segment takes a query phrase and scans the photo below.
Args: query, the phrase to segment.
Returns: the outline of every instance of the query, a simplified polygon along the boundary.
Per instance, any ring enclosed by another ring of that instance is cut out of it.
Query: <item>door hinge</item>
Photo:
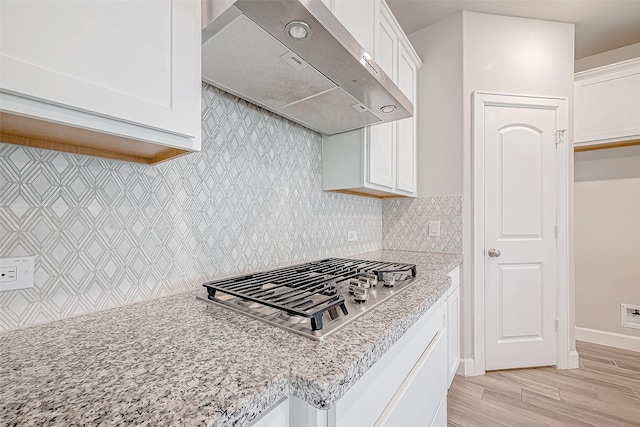
[[[559,229],[558,225],[555,225],[554,228],[554,236],[557,240],[559,233]]]
[[[555,140],[556,147],[560,144],[565,142],[565,137],[566,129],[564,130],[557,130],[556,133],[556,142]]]
[[[555,319],[555,332],[557,333],[559,329],[559,319]]]

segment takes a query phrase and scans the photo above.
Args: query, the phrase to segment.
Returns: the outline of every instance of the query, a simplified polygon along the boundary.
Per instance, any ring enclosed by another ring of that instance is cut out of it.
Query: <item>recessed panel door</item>
[[[556,217],[556,111],[551,109],[517,107],[505,105],[485,106],[484,123],[484,142],[485,192],[484,226],[485,230],[485,326],[486,370],[505,369],[556,364],[556,239],[555,235]]]

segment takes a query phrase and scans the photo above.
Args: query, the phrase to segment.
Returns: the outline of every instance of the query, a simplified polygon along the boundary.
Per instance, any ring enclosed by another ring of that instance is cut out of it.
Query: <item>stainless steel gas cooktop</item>
[[[390,262],[329,258],[323,260],[247,275],[209,282],[202,284],[207,290],[207,296],[198,298],[233,310],[303,336],[320,341],[409,286],[416,278],[416,265]]]

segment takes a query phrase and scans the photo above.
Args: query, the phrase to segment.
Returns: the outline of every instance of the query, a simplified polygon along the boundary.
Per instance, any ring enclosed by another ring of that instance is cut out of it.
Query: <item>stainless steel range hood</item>
[[[330,135],[379,123],[397,120],[413,116],[413,105],[408,99],[320,0],[203,0],[202,77],[204,81],[319,132]],[[310,33],[305,39],[294,39],[285,28],[292,21],[307,23]]]

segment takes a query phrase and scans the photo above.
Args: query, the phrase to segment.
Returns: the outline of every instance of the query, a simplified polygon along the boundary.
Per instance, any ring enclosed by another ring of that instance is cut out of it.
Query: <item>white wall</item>
[[[471,277],[472,236],[471,223],[471,190],[472,186],[471,165],[471,99],[473,91],[482,91],[528,95],[541,95],[567,97],[569,101],[569,116],[572,117],[574,49],[574,25],[568,24],[467,12],[463,12],[463,50],[464,72],[463,92],[464,138],[464,205],[466,212],[463,217],[464,229],[465,277]],[[470,357],[468,350],[472,344],[471,329],[472,319],[465,318],[464,348],[467,353],[466,357]],[[466,317],[471,317],[471,295],[466,294],[463,301]],[[567,141],[572,141],[574,137],[570,134]],[[571,121],[569,129],[573,129]]]
[[[640,330],[620,327],[620,303],[640,304],[640,146],[577,153],[575,155],[575,201],[576,323],[577,327],[640,337]]]
[[[417,165],[418,197],[425,197],[462,194],[463,165],[462,86],[462,14],[458,13],[411,34],[409,38],[414,48],[423,61],[423,65],[418,73],[417,93],[418,123]]]
[[[466,12],[462,12],[410,35],[410,40],[425,63],[419,75],[418,144],[418,169],[433,162],[428,154],[431,146],[454,164],[446,171],[442,164],[430,165],[434,172],[419,171],[420,192],[422,197],[442,194],[446,191],[458,191],[462,188],[463,198],[463,249],[465,256],[462,274],[462,358],[473,358],[473,297],[472,293],[471,166],[471,96],[474,91],[485,91],[514,94],[560,96],[569,98],[569,116],[572,116],[574,49],[574,25],[568,24]],[[443,67],[427,66],[432,58],[445,61]],[[462,79],[456,82],[460,75],[458,70],[462,60]],[[462,186],[459,180],[460,161],[462,168]],[[431,127],[425,131],[424,127],[430,123]],[[569,135],[568,142],[573,141],[573,136]],[[431,95],[425,88],[435,91]],[[568,168],[572,174],[572,162]]]

